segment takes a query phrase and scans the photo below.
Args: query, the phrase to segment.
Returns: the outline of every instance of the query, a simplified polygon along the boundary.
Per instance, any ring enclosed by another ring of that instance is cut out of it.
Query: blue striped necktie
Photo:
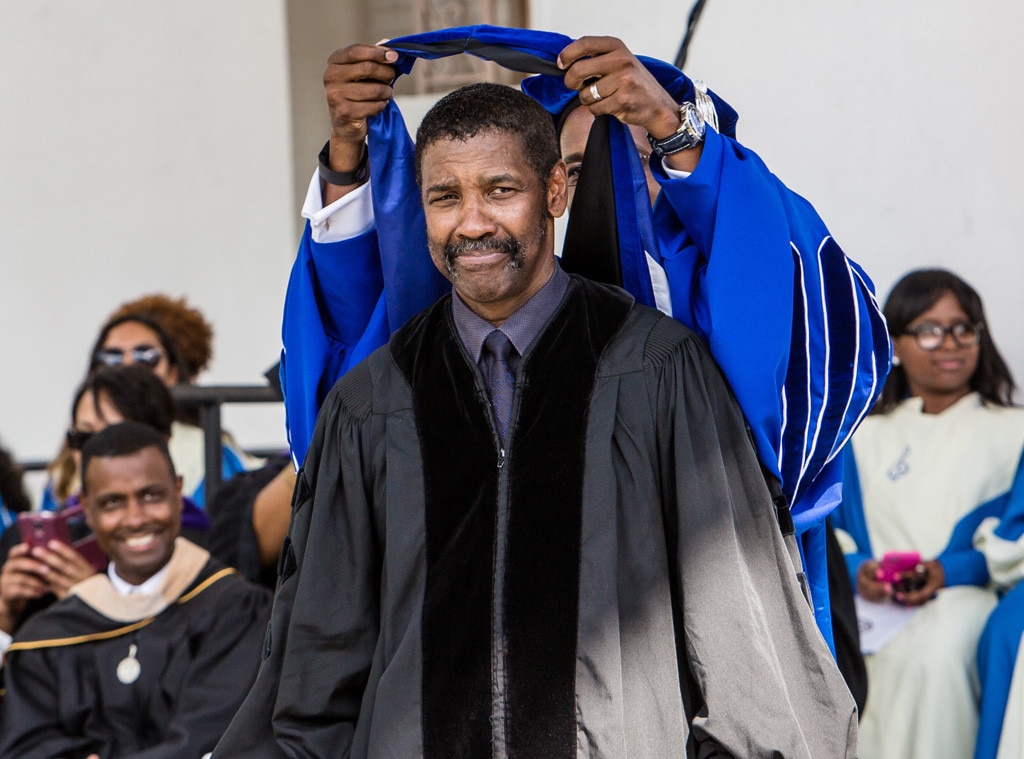
[[[514,392],[515,376],[513,368],[510,363],[518,354],[508,337],[500,329],[494,329],[486,338],[484,343],[485,351],[483,358],[484,373],[502,444],[506,442]]]

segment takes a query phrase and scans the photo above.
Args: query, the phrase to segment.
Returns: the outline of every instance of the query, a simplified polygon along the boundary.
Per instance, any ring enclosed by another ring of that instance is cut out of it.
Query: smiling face
[[[165,566],[170,559],[179,530],[182,509],[181,478],[173,476],[171,464],[158,448],[148,447],[128,455],[91,458],[85,473],[85,492],[84,503],[87,522],[95,534],[100,547],[110,558],[118,575],[130,584],[139,585]]]
[[[926,413],[939,413],[970,392],[970,381],[977,368],[980,350],[979,345],[962,346],[949,334],[945,334],[939,347],[931,351],[922,349],[911,334],[903,334],[896,338],[894,344],[894,354],[899,359],[912,394],[923,399]],[[959,323],[974,324],[952,292],[946,291],[933,306],[920,314],[907,325],[908,331],[924,324],[936,324],[945,329]]]
[[[498,326],[546,283],[554,271],[553,220],[565,211],[567,187],[565,165],[559,161],[544,182],[524,158],[521,137],[493,129],[464,140],[442,138],[427,145],[421,157],[421,184],[429,247],[435,266],[452,281],[457,293],[473,311]]]

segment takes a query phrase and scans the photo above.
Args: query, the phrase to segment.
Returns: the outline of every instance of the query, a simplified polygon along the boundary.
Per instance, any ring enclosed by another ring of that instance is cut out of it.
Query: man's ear
[[[175,494],[179,501],[182,497],[183,485],[183,475],[176,475],[175,480]]]
[[[547,182],[547,192],[546,199],[548,212],[554,218],[559,218],[564,214],[568,201],[568,191],[567,168],[564,160],[559,159],[551,170]]]

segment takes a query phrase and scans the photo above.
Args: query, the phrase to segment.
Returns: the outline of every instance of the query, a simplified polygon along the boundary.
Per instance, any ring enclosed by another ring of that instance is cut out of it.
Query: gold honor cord
[[[31,650],[66,646],[116,638],[136,631],[153,622],[160,615],[155,615],[126,626],[109,631],[65,638],[20,642],[13,643],[7,650],[7,654],[20,650]],[[208,578],[175,602],[179,605],[191,600],[216,582],[230,575],[237,574],[236,570],[232,568],[224,568]]]

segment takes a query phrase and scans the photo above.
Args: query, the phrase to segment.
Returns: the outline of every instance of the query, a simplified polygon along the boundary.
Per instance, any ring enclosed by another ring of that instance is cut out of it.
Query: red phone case
[[[54,539],[71,546],[98,571],[104,570],[108,563],[108,558],[100,548],[94,535],[90,534],[79,540],[72,542],[69,522],[83,519],[81,506],[75,506],[60,512],[28,512],[19,514],[18,524],[22,542],[33,548],[37,546],[46,547],[49,541]]]
[[[50,540],[57,540],[66,544],[71,544],[66,522],[55,512],[25,512],[18,515],[18,526],[22,541],[31,548],[39,546],[45,547]]]

